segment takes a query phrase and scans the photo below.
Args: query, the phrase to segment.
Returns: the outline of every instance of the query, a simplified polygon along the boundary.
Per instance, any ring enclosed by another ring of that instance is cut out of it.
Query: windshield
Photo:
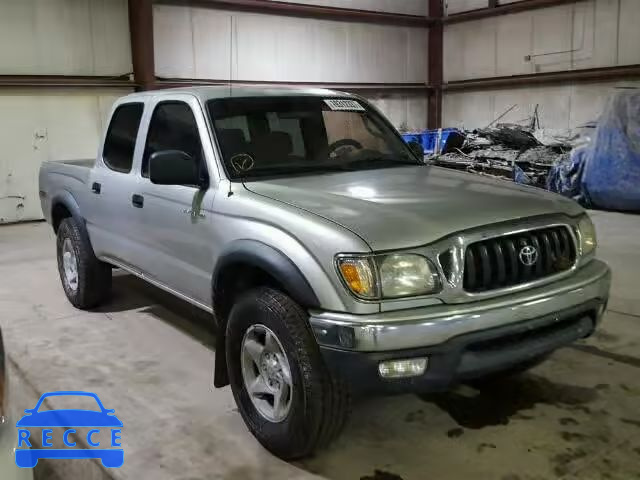
[[[227,173],[231,179],[247,179],[271,176],[289,176],[322,172],[347,171],[395,167],[405,165],[419,165],[418,161],[389,123],[364,103],[354,99],[292,96],[288,97],[248,98],[233,98],[213,100],[208,103],[208,108],[222,154]]]

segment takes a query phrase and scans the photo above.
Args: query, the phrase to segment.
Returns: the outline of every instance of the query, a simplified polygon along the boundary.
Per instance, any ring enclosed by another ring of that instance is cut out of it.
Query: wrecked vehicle
[[[465,140],[459,148],[445,148],[442,155],[437,155],[430,159],[431,164],[478,174],[513,180],[518,183],[546,188],[549,173],[553,166],[564,161],[573,147],[568,139],[557,140],[554,136],[540,129],[529,128],[514,124],[498,124],[498,125],[458,134]]]
[[[214,383],[218,388],[230,384],[238,409],[251,433],[270,451],[286,460],[303,457],[334,439],[347,419],[350,395],[365,393],[440,391],[462,381],[535,364],[556,349],[592,334],[603,314],[609,294],[610,270],[595,257],[596,239],[592,222],[578,203],[550,193],[480,176],[424,165],[386,119],[362,98],[336,91],[202,87],[130,94],[116,101],[105,136],[95,161],[43,163],[40,174],[41,209],[56,233],[58,269],[65,295],[76,308],[89,309],[107,300],[112,280],[112,267],[121,268],[212,314],[217,328]]]

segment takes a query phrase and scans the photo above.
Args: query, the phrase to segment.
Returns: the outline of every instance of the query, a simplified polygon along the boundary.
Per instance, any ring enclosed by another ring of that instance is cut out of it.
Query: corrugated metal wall
[[[293,3],[319,5],[341,8],[346,8],[388,12],[412,15],[425,15],[427,11],[428,0],[321,0],[289,0],[289,3]]]
[[[85,75],[121,75],[131,71],[127,6],[127,0],[0,0],[0,74]]]
[[[640,0],[590,0],[576,3],[446,26],[444,34],[444,77],[446,81],[623,65],[640,63],[640,28]],[[503,121],[513,121],[527,117],[539,103],[543,126],[547,128],[564,128],[573,127],[597,118],[605,100],[615,87],[633,85],[639,82],[614,82],[576,86],[568,85],[461,93],[447,93],[444,98],[443,119],[445,125],[472,128],[486,125],[512,105],[519,105]],[[448,12],[454,13],[471,8],[487,7],[487,0],[448,0]]]
[[[473,129],[474,128],[485,127],[508,110],[511,106],[517,105],[502,118],[500,122],[520,122],[531,117],[537,105],[542,128],[557,129],[574,128],[596,120],[606,104],[606,100],[620,87],[640,87],[640,81],[623,81],[617,82],[520,88],[488,90],[473,92],[447,93],[444,97],[443,114],[445,126]]]
[[[42,161],[94,157],[103,127],[103,122],[115,98],[131,91],[126,89],[83,88],[79,89],[41,88],[35,89],[1,88],[0,96],[0,223],[41,218],[37,184],[39,166]],[[122,75],[131,71],[127,7],[127,0],[0,0],[0,74],[45,75]]]
[[[156,74],[161,77],[251,81],[298,82],[396,83],[427,83],[427,29],[301,18],[165,5],[155,5],[154,10],[154,31]],[[426,123],[426,94],[422,91],[415,94],[398,94],[390,95],[379,92],[369,94],[396,125],[417,129],[424,128]],[[377,2],[381,8],[384,2]]]
[[[0,144],[3,148],[0,152],[0,223],[42,218],[37,186],[39,166],[44,161],[94,157],[104,126],[104,122],[114,100],[128,91],[74,89],[52,90],[42,89],[36,92],[32,89],[5,89],[0,92]]]
[[[154,24],[157,76],[182,78],[363,83],[426,83],[427,31],[423,29],[243,13],[211,9],[155,5]],[[89,88],[80,89],[40,88],[0,90],[0,144],[0,223],[41,218],[37,188],[37,172],[42,161],[94,156],[106,114],[113,100],[130,90]],[[0,75],[90,75],[119,76],[132,71],[128,24],[127,0],[0,0]],[[424,128],[427,116],[426,93],[421,90],[414,94],[371,91],[365,95],[385,111],[396,125],[414,129]],[[329,0],[323,5],[425,16],[428,0]],[[318,4],[315,0],[299,0],[298,3]]]

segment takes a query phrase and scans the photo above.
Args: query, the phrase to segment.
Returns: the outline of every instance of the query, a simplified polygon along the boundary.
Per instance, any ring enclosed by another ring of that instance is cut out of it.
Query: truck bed
[[[87,184],[91,170],[95,162],[95,159],[75,159],[73,160],[44,162],[40,167],[39,180],[39,187],[40,199],[43,213],[47,221],[51,222],[50,213],[50,203],[55,196],[63,192],[67,192],[73,196],[78,203],[82,202],[83,198],[87,191]]]
[[[75,159],[55,162],[46,162],[49,163],[54,163],[67,165],[71,165],[83,167],[87,167],[91,168],[93,167],[95,163],[95,159],[91,158],[87,159]]]

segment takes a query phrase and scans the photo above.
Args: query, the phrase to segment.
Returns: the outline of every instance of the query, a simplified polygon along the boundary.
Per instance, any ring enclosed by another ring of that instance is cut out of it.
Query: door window
[[[183,102],[172,101],[159,103],[154,110],[150,123],[143,158],[141,173],[143,177],[149,177],[149,158],[153,153],[166,150],[177,150],[185,152],[197,160],[203,169],[204,163],[204,158],[200,136],[196,121],[190,106]]]
[[[128,173],[131,171],[136,140],[141,119],[144,107],[142,103],[131,103],[121,105],[114,111],[105,139],[103,151],[103,162],[112,170],[123,173]]]

